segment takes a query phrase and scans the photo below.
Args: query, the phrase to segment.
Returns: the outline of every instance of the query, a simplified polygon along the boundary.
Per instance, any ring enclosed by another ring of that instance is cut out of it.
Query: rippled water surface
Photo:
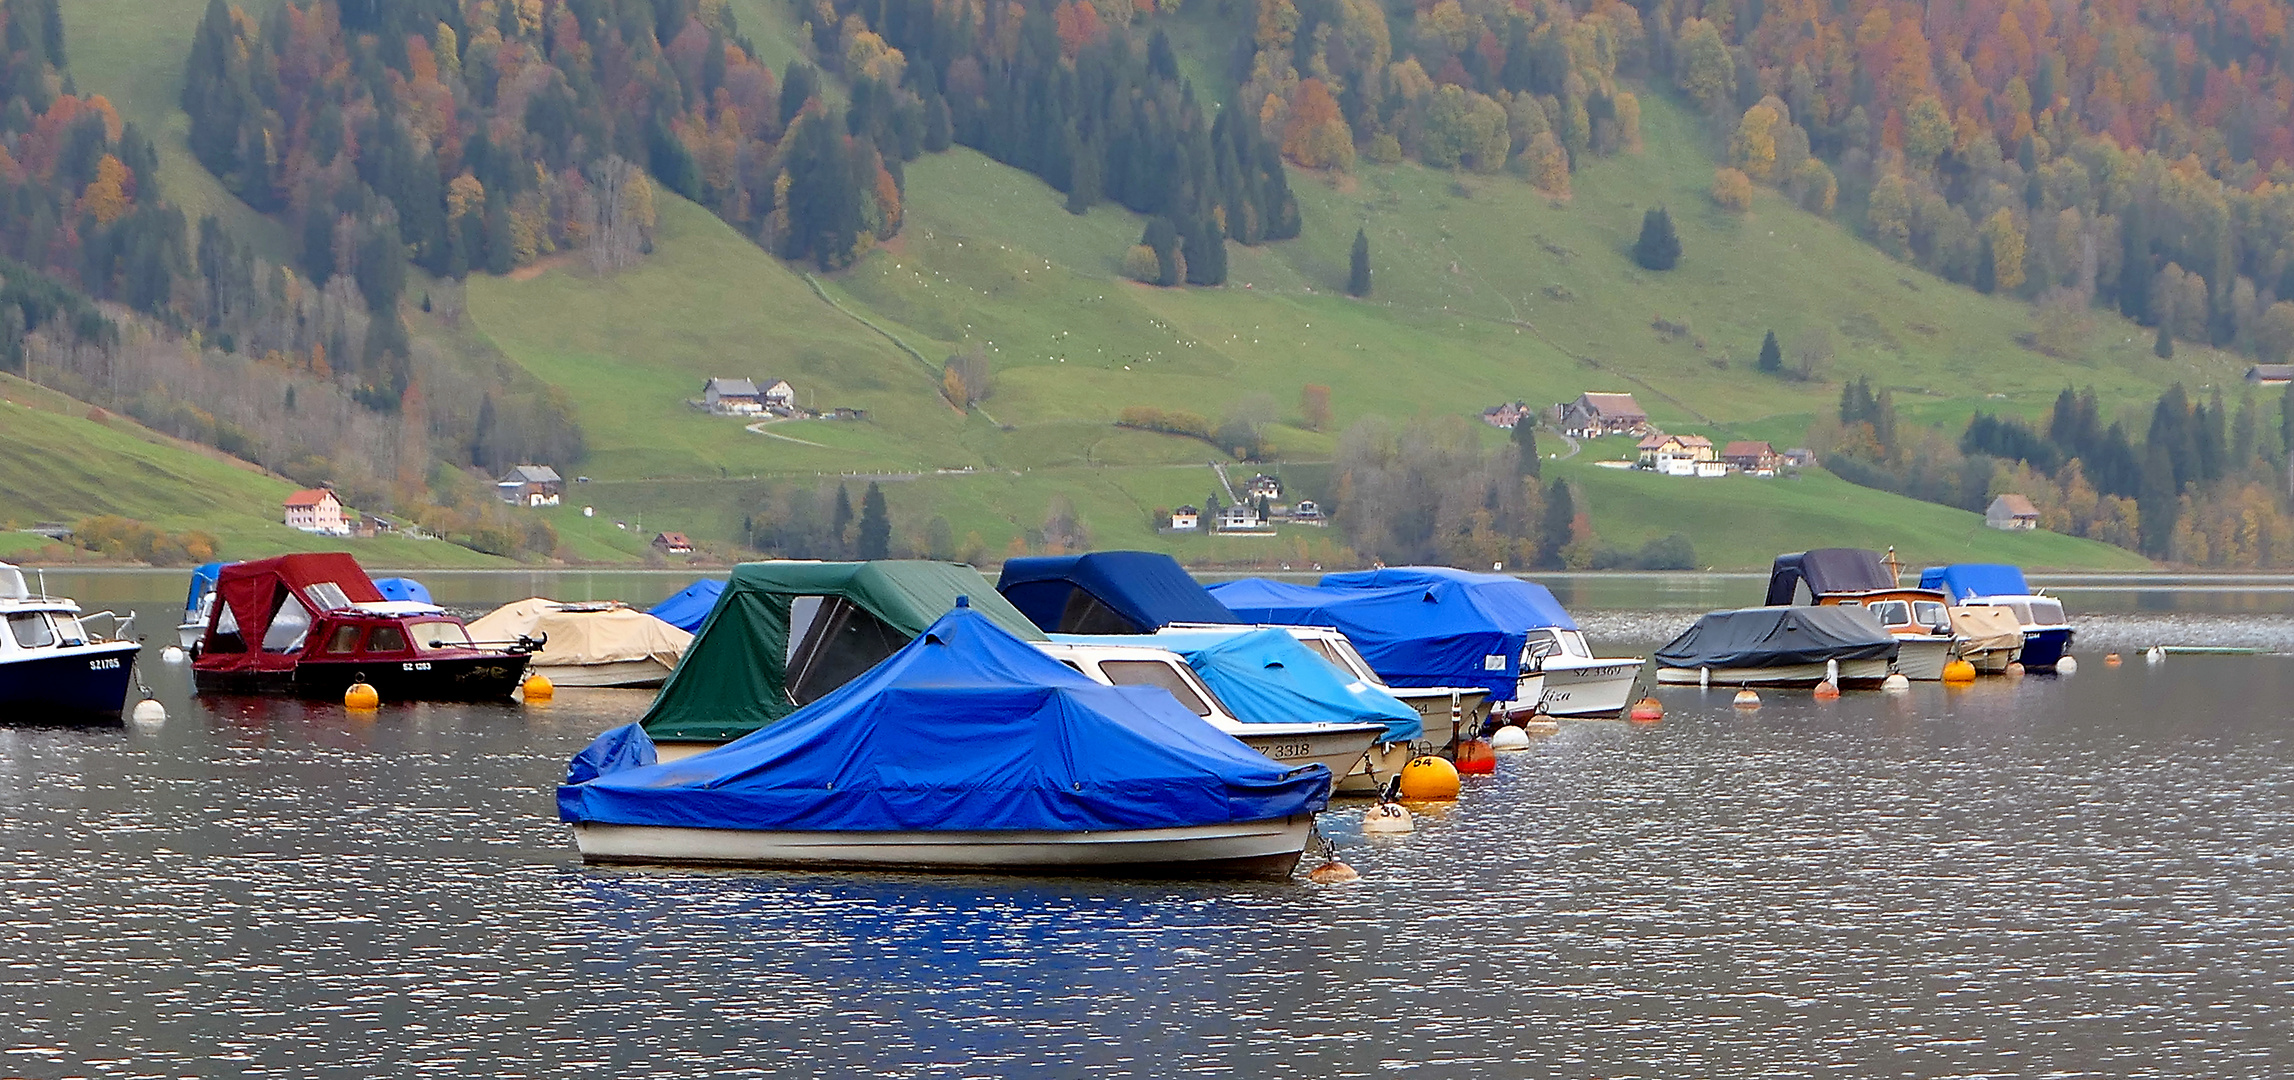
[[[108,730],[0,730],[0,1076],[604,1075],[1165,1076],[2271,1076],[2294,1068],[2287,1014],[2294,992],[2294,743],[2287,738],[2294,658],[2192,655],[2112,667],[2083,647],[2078,674],[1818,702],[1790,693],[1740,712],[1722,691],[1667,690],[1662,723],[1567,722],[1403,838],[1363,838],[1358,807],[1327,814],[1324,827],[1364,880],[1333,887],[583,868],[551,812],[551,787],[568,756],[597,731],[642,711],[644,692],[564,690],[549,706],[393,706],[364,721],[326,705],[190,696],[187,673],[145,657],[168,721]],[[2090,617],[2080,634],[2129,649],[2243,632],[2265,646],[2288,639],[2285,616],[2201,610]],[[1582,612],[1591,631],[1643,649],[1686,622],[1679,612]]]

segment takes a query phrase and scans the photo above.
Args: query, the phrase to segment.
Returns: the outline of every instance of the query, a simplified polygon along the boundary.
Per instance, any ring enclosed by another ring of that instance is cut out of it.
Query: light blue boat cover
[[[2004,564],[1953,564],[1949,566],[1924,568],[1921,573],[1920,588],[1942,590],[1955,604],[1970,597],[2011,596],[2031,595],[2020,567]]]
[[[1542,586],[1508,577],[1434,568],[1390,568],[1375,571],[1326,575],[1321,586],[1310,587],[1262,579],[1243,579],[1210,585],[1211,593],[1248,622],[1333,627],[1345,633],[1368,663],[1389,685],[1405,687],[1483,687],[1496,702],[1513,700],[1527,631],[1540,628],[1576,629],[1574,622]]]
[[[198,566],[193,572],[188,589],[185,610],[188,616],[196,616],[199,604],[203,597],[214,589],[221,569],[225,564],[221,562],[212,562]]]
[[[1158,634],[1148,639],[1129,636],[1053,635],[1053,641],[1110,645],[1149,645],[1179,653],[1237,718],[1247,723],[1379,723],[1387,729],[1378,738],[1381,743],[1410,742],[1423,736],[1423,724],[1417,711],[1380,687],[1352,678],[1281,629],[1261,628],[1242,632],[1188,631]]]
[[[684,589],[650,608],[648,613],[689,633],[697,632],[725,588],[725,581],[705,578],[696,581]]]
[[[1112,551],[1072,555],[1011,558],[1004,563],[997,584],[998,592],[1045,632],[1108,633],[1149,633],[1176,622],[1235,623],[1240,621],[1213,597],[1169,554],[1134,551]]]
[[[400,577],[374,579],[374,584],[385,600],[418,602],[425,604],[434,604],[431,594],[423,584],[415,579]]]
[[[1158,687],[1104,687],[1074,672],[967,606],[957,607],[876,668],[779,722],[716,749],[680,761],[621,769],[557,791],[561,820],[648,826],[832,832],[1025,830],[1069,831],[1165,828],[1277,819],[1322,810],[1332,778],[1321,764],[1286,768],[1205,723]],[[620,759],[628,735],[609,731],[593,762]]]

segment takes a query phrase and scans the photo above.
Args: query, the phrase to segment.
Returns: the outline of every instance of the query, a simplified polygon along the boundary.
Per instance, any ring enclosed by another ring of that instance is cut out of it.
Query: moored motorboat
[[[183,617],[177,626],[178,645],[187,652],[195,653],[204,634],[211,615],[216,579],[224,563],[212,562],[194,568],[187,594]]]
[[[0,720],[36,724],[118,721],[140,644],[129,640],[108,640],[88,628],[77,602],[32,591],[19,568],[0,562]]]
[[[1901,587],[1892,548],[1886,560],[1869,549],[1831,548],[1778,556],[1773,565],[1766,602],[1771,605],[1799,603],[1866,608],[1900,644],[1894,670],[1911,680],[1940,681],[1956,647],[1944,594],[1933,589]]]
[[[1840,688],[1875,688],[1888,676],[1899,647],[1896,637],[1883,630],[1869,612],[1857,607],[1805,606],[1755,608],[1709,612],[1655,654],[1659,684],[1731,687],[1813,687],[1836,665]]]
[[[1175,624],[1238,624],[1242,622],[1167,554],[1135,551],[1105,551],[1073,555],[1020,557],[1007,560],[1001,569],[996,590],[1046,633],[1135,635],[1152,633]]]
[[[542,642],[530,660],[529,671],[547,677],[556,687],[602,687],[653,688],[663,685],[693,636],[645,612],[612,601],[565,603],[537,597],[506,604],[469,624],[470,637],[479,642],[513,642],[523,639]]]
[[[1314,814],[1326,806],[1329,772],[1317,764],[1292,768],[1269,760],[1203,722],[1159,687],[1102,685],[1072,670],[975,611],[960,606],[840,689],[739,740],[682,760],[660,764],[638,724],[610,731],[576,758],[557,799],[585,860],[954,871],[1281,878],[1289,876],[1307,842]]]
[[[193,665],[194,683],[200,693],[278,694],[312,698],[340,698],[352,683],[371,684],[385,702],[428,700],[506,700],[522,682],[532,643],[492,647],[474,645],[463,622],[431,604],[385,600],[350,554],[310,552],[226,565],[219,572],[209,621]]]
[[[1947,609],[1953,634],[1955,655],[1969,662],[1980,674],[1995,675],[2004,673],[2010,663],[2016,662],[2025,641],[2021,626],[2013,611],[2007,608],[1985,605],[1954,605]]]
[[[698,632],[725,586],[725,582],[719,579],[703,578],[647,609],[647,613],[689,634]]]
[[[2024,638],[2018,660],[2028,672],[2052,672],[2072,644],[2074,632],[2067,622],[2059,599],[2030,591],[2021,569],[2013,565],[1972,563],[1922,569],[1921,585],[1944,591],[1955,604],[1966,606],[1992,606],[2006,609],[2016,617]]]

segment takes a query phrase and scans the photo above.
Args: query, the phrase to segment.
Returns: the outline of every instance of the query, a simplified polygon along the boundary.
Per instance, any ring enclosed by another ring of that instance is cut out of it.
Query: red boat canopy
[[[347,553],[307,553],[229,564],[221,569],[216,587],[218,598],[196,668],[220,671],[289,669],[296,665],[305,633],[316,615],[356,603],[382,601],[381,593],[355,559]]]

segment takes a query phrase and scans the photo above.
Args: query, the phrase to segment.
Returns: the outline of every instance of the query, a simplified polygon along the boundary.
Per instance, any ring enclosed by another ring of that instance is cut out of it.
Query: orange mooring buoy
[[[1630,720],[1638,722],[1652,722],[1663,719],[1664,713],[1663,705],[1652,696],[1647,696],[1632,705],[1627,716]]]
[[[2116,652],[2106,654],[2105,661],[2106,666],[2120,666],[2123,662],[2120,654]]]
[[[1455,767],[1460,774],[1494,774],[1496,759],[1494,749],[1486,739],[1466,739],[1457,743]]]
[[[1816,700],[1834,700],[1840,697],[1840,691],[1835,683],[1829,679],[1821,680],[1815,687],[1812,694]]]
[[[1733,705],[1740,709],[1758,709],[1761,705],[1761,701],[1757,691],[1747,687],[1739,690],[1734,696]]]

